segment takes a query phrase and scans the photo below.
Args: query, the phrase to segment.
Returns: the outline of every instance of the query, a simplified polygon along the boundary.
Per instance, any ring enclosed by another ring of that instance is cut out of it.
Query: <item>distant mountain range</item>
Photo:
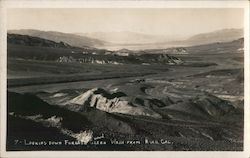
[[[149,49],[162,49],[171,47],[188,46],[200,45],[219,42],[227,42],[235,40],[244,37],[243,29],[224,29],[206,33],[198,34],[190,37],[183,40],[171,38],[166,36],[153,35],[131,32],[105,32],[83,33],[65,33],[50,31],[46,31],[23,29],[25,30],[9,30],[8,33],[33,36],[57,42],[63,42],[68,44],[72,46],[85,48],[88,47],[115,50],[123,49],[124,48],[132,50]]]
[[[101,40],[106,41],[113,44],[133,44],[162,43],[181,42],[181,43],[194,45],[199,44],[204,44],[218,42],[226,42],[241,38],[243,37],[243,29],[221,29],[223,30],[218,30],[211,32],[199,34],[190,37],[185,40],[180,40],[180,37],[173,37],[161,35],[152,35],[133,32],[126,31],[122,32],[103,32],[83,33],[76,33],[79,35],[97,39]]]
[[[140,33],[127,31],[123,31],[119,32],[102,32],[84,33],[76,33],[79,35],[97,39],[109,42],[111,44],[125,44],[123,45],[130,44],[141,44],[154,43],[158,43],[164,41],[175,40],[178,38],[173,39],[173,37],[170,37],[158,35],[153,35]]]
[[[177,37],[175,38],[162,35],[163,36],[137,33],[133,32],[96,32],[92,33],[78,34],[79,35],[87,36],[87,37],[99,39],[108,42],[104,45],[98,48],[103,48],[113,50],[117,50],[122,49],[124,48],[133,50],[146,49],[162,49],[172,47],[187,46],[191,46],[200,45],[219,42],[228,42],[244,37],[243,29],[223,29],[221,30],[213,31],[211,32],[198,34],[187,38],[186,39]]]

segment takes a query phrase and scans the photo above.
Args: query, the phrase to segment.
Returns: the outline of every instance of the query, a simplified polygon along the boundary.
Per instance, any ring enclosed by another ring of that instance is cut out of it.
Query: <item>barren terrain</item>
[[[147,55],[134,54],[127,56],[111,55],[117,53],[105,54],[98,52],[94,55],[92,49],[89,54],[75,55],[70,48],[41,48],[34,46],[27,46],[9,45],[8,50],[8,133],[7,150],[179,150],[187,150],[200,151],[221,150],[238,151],[243,150],[244,76],[244,63],[243,38],[234,41],[225,43],[214,43],[205,45],[185,47],[186,53],[176,53],[166,56],[163,50],[143,50]],[[25,140],[34,141],[59,141],[63,140],[78,141],[82,143],[87,142],[87,145],[74,145],[70,146],[66,144],[54,146],[41,145],[34,146],[15,143],[15,140]],[[68,55],[81,60],[57,60],[58,57]],[[100,140],[107,144],[95,144],[95,138],[103,136]],[[57,52],[53,59],[47,58],[48,53]],[[124,143],[114,143],[114,140],[126,141]],[[91,61],[85,59],[91,56]],[[26,54],[24,59],[21,53]],[[100,58],[105,61],[100,62]],[[74,48],[81,53],[78,49]]]

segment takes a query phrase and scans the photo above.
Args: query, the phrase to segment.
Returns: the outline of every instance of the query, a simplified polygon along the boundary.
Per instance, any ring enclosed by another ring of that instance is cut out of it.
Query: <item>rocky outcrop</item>
[[[94,108],[110,113],[119,113],[123,114],[134,115],[147,116],[155,118],[162,118],[159,114],[148,108],[134,105],[125,99],[125,94],[117,93],[115,93],[111,94],[102,89],[98,88],[95,88],[83,93],[76,97],[64,103],[64,105],[69,107],[70,105],[71,110],[76,111],[83,111],[89,108]]]
[[[109,64],[122,65],[123,63],[116,61],[105,59],[95,59],[94,57],[90,57],[89,55],[89,57],[79,58],[77,59],[71,56],[62,56],[58,58],[57,61],[58,62],[64,62],[68,63],[72,62],[85,63],[100,64]]]
[[[156,51],[156,52],[161,53],[161,52],[167,54],[189,54],[186,48],[182,47],[173,47],[175,48],[170,48]]]
[[[158,63],[163,64],[170,64],[168,65],[180,64],[184,62],[179,58],[166,54],[142,54],[137,57],[137,60],[138,58],[141,62],[146,63],[150,63],[154,64]]]
[[[73,55],[67,56],[62,56],[57,59],[57,62],[71,62],[86,63],[105,64],[114,64],[118,65],[127,64],[141,64],[143,65],[158,64],[177,65],[183,63],[183,61],[179,58],[165,54],[144,54],[142,55],[133,55],[123,56],[103,55],[85,55],[81,57],[75,58],[74,59]]]
[[[58,57],[60,58],[56,61],[59,62],[68,62],[66,63],[71,62],[76,62],[76,58],[75,60],[72,56],[66,57],[68,56],[61,56],[63,57]]]

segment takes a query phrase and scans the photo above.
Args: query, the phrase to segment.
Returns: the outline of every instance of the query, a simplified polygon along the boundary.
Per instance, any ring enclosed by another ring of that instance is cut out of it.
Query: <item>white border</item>
[[[5,8],[248,8],[249,2],[247,1],[196,1],[167,1],[161,0],[157,1],[149,0],[140,0],[136,1],[132,0],[121,0],[117,1],[113,0],[105,0],[101,1],[96,0],[92,1],[88,0],[54,0],[36,0],[2,0],[2,3]]]
[[[249,1],[81,1],[73,0],[69,1],[63,0],[54,1],[44,0],[39,1],[23,0],[12,0],[8,1],[4,0],[0,1],[0,9],[1,7],[0,16],[0,33],[1,37],[0,42],[0,78],[1,76],[0,85],[0,95],[1,131],[1,150],[0,157],[40,157],[89,157],[87,158],[98,157],[110,158],[115,157],[134,157],[138,158],[147,157],[164,157],[173,158],[171,157],[179,158],[183,157],[190,158],[209,158],[213,157],[228,158],[250,158],[249,147],[250,139],[249,135],[250,133],[249,96],[250,92],[249,83],[249,70],[250,66],[249,59]],[[7,53],[6,40],[6,12],[7,8],[244,8],[245,12],[245,39],[245,48],[244,46],[245,54],[244,62],[245,72],[244,94],[245,102],[244,106],[245,111],[244,118],[244,152],[213,152],[203,152],[197,151],[193,152],[181,151],[163,151],[141,152],[135,151],[125,152],[111,151],[113,152],[105,151],[55,151],[43,151],[21,152],[5,152],[6,130],[6,60]]]

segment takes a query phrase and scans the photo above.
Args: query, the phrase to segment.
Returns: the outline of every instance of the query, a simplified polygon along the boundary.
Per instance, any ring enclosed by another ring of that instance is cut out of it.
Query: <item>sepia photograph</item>
[[[183,8],[173,7],[60,7],[52,8],[44,6],[40,8],[32,7],[14,7],[6,8],[6,100],[6,124],[4,146],[1,147],[7,152],[56,151],[114,151],[175,151],[209,151],[244,152],[245,138],[244,120],[246,108],[245,103],[245,92],[246,51],[248,51],[246,19],[247,10],[243,7],[187,7]]]

